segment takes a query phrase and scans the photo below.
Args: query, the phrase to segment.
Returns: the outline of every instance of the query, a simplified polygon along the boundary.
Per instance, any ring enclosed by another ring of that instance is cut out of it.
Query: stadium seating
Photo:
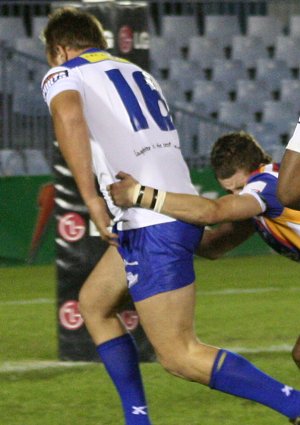
[[[7,45],[11,45],[16,37],[25,37],[27,36],[24,24],[23,25],[23,20],[19,17],[0,17],[0,40],[5,41]]]
[[[168,104],[170,105],[174,105],[176,101],[177,102],[183,102],[186,100],[185,95],[183,90],[180,90],[180,87],[179,87],[177,82],[167,79],[165,80],[158,80],[159,84],[166,99]]]
[[[286,102],[288,102],[292,104],[296,113],[300,116],[300,80],[292,79],[294,80],[287,79],[283,79],[282,81],[281,79],[280,87],[281,101]]]
[[[265,47],[269,48],[269,53],[273,54],[274,44],[277,36],[283,33],[283,24],[280,20],[273,16],[249,16],[247,20],[247,36],[256,36],[260,37]]]
[[[248,122],[253,120],[253,115],[246,102],[242,102],[234,101],[236,102],[224,101],[219,102],[218,119],[223,123],[225,123],[235,127],[238,129],[245,129]]]
[[[186,93],[188,94],[192,92],[194,80],[199,79],[204,77],[202,70],[196,65],[186,60],[182,59],[171,59],[170,61],[169,76],[170,80],[177,82],[179,87]]]
[[[27,174],[32,175],[46,175],[50,174],[50,168],[47,162],[44,157],[43,153],[39,150],[35,149],[24,149],[23,151],[25,166]]]
[[[171,41],[163,37],[159,36],[154,36],[150,38],[150,64],[152,72],[157,78],[167,78],[168,76],[170,61],[173,58],[180,57],[180,55],[175,52],[171,47],[172,45]]]
[[[292,121],[297,122],[298,116],[295,112],[294,107],[291,103],[287,102],[275,101],[272,100],[263,102],[263,117],[262,122],[272,124],[275,128],[279,136],[282,143],[287,143],[289,136],[289,123]]]
[[[220,101],[230,100],[228,94],[222,82],[201,80],[196,80],[193,85],[192,100],[193,104],[196,105],[204,103],[208,114],[217,119],[218,107]]]
[[[41,35],[48,21],[48,20],[47,16],[33,16],[32,19],[32,37],[35,38],[39,38]]]
[[[161,33],[164,38],[172,42],[172,50],[176,49],[178,51],[184,54],[188,48],[188,43],[189,37],[198,35],[199,33],[197,24],[195,16],[185,16],[169,15],[165,15],[162,19],[162,29]]]
[[[15,150],[11,149],[1,149],[0,152],[0,175],[5,176],[9,176],[26,175],[26,171],[24,159],[21,154],[21,153]]]
[[[42,43],[39,39],[35,38],[27,37],[19,37],[13,40],[13,47],[19,52],[21,52],[37,58],[45,62],[46,60],[45,55],[45,51],[44,47]]]
[[[223,82],[226,89],[228,93],[235,92],[236,88],[236,80],[241,79],[247,79],[247,71],[245,66],[242,61],[237,60],[233,60],[219,59],[219,58],[214,60],[213,73],[213,80]]]
[[[290,36],[295,37],[300,37],[300,15],[291,15],[289,19],[289,32]]]
[[[253,135],[256,139],[266,151],[271,153],[272,150],[275,145],[280,144],[280,137],[276,128],[272,123],[254,122],[252,121],[247,123],[247,132]]]
[[[244,64],[246,68],[251,70],[256,68],[256,63],[258,58],[268,58],[268,53],[265,47],[262,42],[262,38],[255,36],[238,35],[233,37],[232,42],[232,59],[241,60]]]
[[[286,62],[282,60],[276,59],[267,59],[261,58],[257,60],[256,71],[256,79],[260,80],[265,81],[271,91],[276,92],[280,90],[280,81],[283,79],[287,79],[291,78],[291,73],[289,68]]]
[[[225,58],[224,50],[219,40],[219,39],[206,36],[195,36],[189,38],[188,59],[193,62],[197,63],[208,75],[207,76],[209,77],[208,71],[211,75],[213,66],[213,62],[215,58]]]
[[[299,48],[300,42],[300,32],[297,38],[291,36],[287,36],[283,35],[277,36],[275,44],[275,58],[279,60],[284,60],[292,71],[296,78],[299,74],[300,58]]]
[[[232,40],[232,37],[236,35],[241,34],[241,30],[238,18],[237,16],[225,15],[206,15],[204,21],[204,27],[205,35],[211,37],[218,38],[220,42],[224,48],[228,48],[231,44]]]
[[[271,93],[267,85],[264,81],[254,80],[248,80],[240,79],[242,80],[237,80],[236,85],[237,89],[236,93],[237,93],[236,97],[237,101],[247,103],[248,107],[257,119],[258,121],[263,108],[263,102],[267,100],[272,100]]]

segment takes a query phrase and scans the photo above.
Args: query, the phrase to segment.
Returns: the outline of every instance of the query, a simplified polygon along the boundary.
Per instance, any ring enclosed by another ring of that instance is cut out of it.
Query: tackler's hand
[[[129,174],[120,171],[116,176],[120,181],[107,186],[107,189],[116,205],[122,207],[126,207],[126,208],[134,206],[136,202],[136,193],[140,186],[139,182],[136,180]]]

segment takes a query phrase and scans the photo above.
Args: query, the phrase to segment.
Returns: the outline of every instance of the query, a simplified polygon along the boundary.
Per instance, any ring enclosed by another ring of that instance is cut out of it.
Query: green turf
[[[57,360],[55,294],[55,271],[53,266],[36,266],[30,267],[0,268],[0,311],[1,333],[0,356],[0,425],[123,425],[119,401],[114,389],[101,364],[90,364],[67,368],[51,368],[27,371],[4,371],[4,366],[20,366],[25,362]],[[288,352],[268,352],[269,347],[291,346],[298,335],[299,329],[297,317],[299,292],[299,265],[276,255],[269,256],[229,258],[212,262],[197,259],[195,263],[197,275],[197,331],[200,338],[209,343],[230,348],[259,349],[263,352],[255,354],[243,354],[259,367],[286,383],[300,387],[300,375],[291,360]],[[153,425],[278,425],[288,423],[284,417],[260,405],[213,391],[197,384],[184,381],[166,374],[157,363],[141,365],[149,402]],[[35,304],[15,304],[14,301],[41,299]]]

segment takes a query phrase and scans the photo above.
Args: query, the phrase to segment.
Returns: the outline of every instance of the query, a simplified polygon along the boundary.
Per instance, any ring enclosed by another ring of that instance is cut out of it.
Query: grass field
[[[123,421],[118,398],[101,364],[72,364],[59,362],[57,357],[56,336],[55,287],[55,271],[53,266],[34,266],[28,267],[0,268],[0,310],[1,332],[0,355],[0,425],[122,425]],[[291,360],[289,351],[299,333],[299,265],[277,255],[228,258],[214,262],[196,259],[197,285],[197,329],[199,337],[208,343],[239,351],[259,367],[288,384],[300,388],[300,373]],[[213,391],[205,387],[175,378],[165,373],[157,363],[141,364],[153,425],[279,425],[288,423],[286,418],[260,405]]]

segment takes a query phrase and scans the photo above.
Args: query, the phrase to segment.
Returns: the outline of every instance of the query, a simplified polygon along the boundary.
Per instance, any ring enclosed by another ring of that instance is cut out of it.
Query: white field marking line
[[[202,288],[197,289],[197,294],[200,294],[204,296],[227,295],[250,294],[264,293],[288,291],[289,292],[300,292],[300,287],[270,287],[268,288],[229,288],[222,290],[204,291],[200,289]],[[43,298],[35,298],[37,299],[21,300],[16,300],[0,301],[0,306],[9,305],[22,305],[45,304],[51,304],[55,303],[55,299]]]
[[[101,363],[91,362],[75,362],[67,361],[69,362],[57,361],[22,361],[18,362],[4,362],[0,367],[0,374],[9,373],[18,373],[34,371],[38,370],[55,369],[59,369],[83,367],[88,367],[96,364],[101,366]],[[241,347],[230,347],[226,348],[226,350],[237,353],[244,354],[251,354],[274,353],[282,353],[291,352],[292,346],[285,344],[280,345],[272,345],[268,347],[257,347],[253,348]]]
[[[261,293],[278,292],[296,292],[300,291],[300,287],[270,287],[268,288],[230,288],[222,290],[216,290],[208,291],[210,290],[202,291],[201,292],[201,288],[197,289],[197,294],[200,294],[205,296],[216,295],[220,295],[253,294]]]
[[[86,362],[78,361],[74,362],[68,361],[65,362],[61,361],[21,361],[19,362],[5,362],[0,365],[0,373],[19,373],[37,370],[55,369],[62,368],[75,368],[85,366],[89,366],[95,364],[95,362]]]
[[[1,301],[0,302],[0,306],[5,305],[24,305],[43,304],[51,304],[55,302],[55,300],[54,299],[44,298],[35,298],[37,299],[19,300]]]
[[[281,344],[283,345],[272,345],[268,347],[258,347],[254,348],[240,347],[233,347],[225,348],[229,351],[236,352],[234,353],[252,354],[273,353],[282,353],[291,352],[293,347],[291,345],[285,344]]]

